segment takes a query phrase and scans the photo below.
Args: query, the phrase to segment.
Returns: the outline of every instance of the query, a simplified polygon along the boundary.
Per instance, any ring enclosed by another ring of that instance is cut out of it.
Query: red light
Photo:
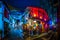
[[[39,13],[39,19],[43,19],[43,14],[41,13]]]
[[[30,9],[30,15],[37,18],[42,19],[44,19],[44,21],[47,21],[49,18],[47,13],[44,9],[35,7],[29,7]]]
[[[33,15],[34,17],[38,17],[38,9],[37,8],[33,8]]]
[[[42,16],[40,16],[40,19],[42,19]]]

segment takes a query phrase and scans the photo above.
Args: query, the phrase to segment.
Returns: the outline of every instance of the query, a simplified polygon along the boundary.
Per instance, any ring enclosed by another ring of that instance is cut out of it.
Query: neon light
[[[44,19],[44,21],[47,21],[49,18],[47,13],[44,9],[36,7],[29,7],[29,8],[31,12],[30,12],[32,16],[37,18],[40,19]]]

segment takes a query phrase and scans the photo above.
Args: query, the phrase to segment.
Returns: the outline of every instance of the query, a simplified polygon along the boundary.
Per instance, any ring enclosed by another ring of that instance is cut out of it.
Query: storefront
[[[26,24],[25,23],[27,30],[35,32],[33,31],[35,30],[36,35],[38,33],[39,34],[44,32],[48,32],[49,28],[49,26],[48,22],[49,18],[46,12],[44,12],[46,11],[41,8],[31,7],[27,7],[26,10],[26,12],[27,10],[29,15],[28,20]],[[29,11],[28,12],[28,10],[29,10]]]

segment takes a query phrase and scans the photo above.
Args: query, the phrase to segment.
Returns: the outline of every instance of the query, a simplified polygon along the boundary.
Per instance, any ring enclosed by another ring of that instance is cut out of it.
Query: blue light
[[[4,37],[4,30],[3,19],[4,7],[3,3],[0,1],[0,31],[2,31],[2,37]],[[1,35],[1,34],[0,33],[0,35]]]
[[[0,1],[0,30],[3,30],[3,20],[1,19],[3,19],[4,7],[3,3]]]
[[[4,29],[3,28],[3,23],[2,18],[2,14],[0,14],[0,30]]]
[[[52,20],[50,20],[49,23],[49,25],[52,25]]]
[[[55,25],[53,21],[52,24],[53,25]]]

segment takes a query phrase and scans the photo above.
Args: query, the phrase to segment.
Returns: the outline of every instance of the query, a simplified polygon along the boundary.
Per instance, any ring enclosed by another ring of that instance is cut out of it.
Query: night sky
[[[28,6],[40,7],[40,0],[5,0],[5,2],[14,7],[17,8],[21,9],[21,10],[26,8]]]
[[[4,0],[7,4],[13,6],[11,7],[17,8],[21,11],[25,11],[26,7],[30,6],[43,8],[48,14],[51,18],[53,17],[54,20],[56,18],[56,12],[57,12],[56,8],[52,5],[55,3],[57,2],[55,2],[51,0],[52,1],[48,0]],[[52,16],[52,15],[53,15],[53,16]],[[55,16],[54,16],[54,15],[55,15]]]

